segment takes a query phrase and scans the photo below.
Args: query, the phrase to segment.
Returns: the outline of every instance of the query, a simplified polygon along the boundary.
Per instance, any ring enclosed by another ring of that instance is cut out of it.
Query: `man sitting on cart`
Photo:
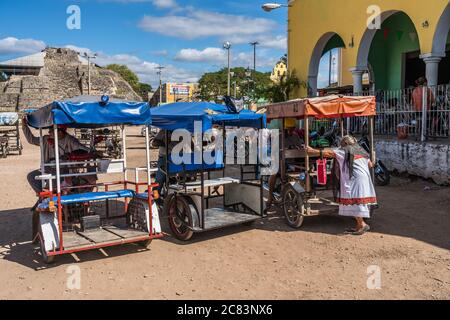
[[[80,143],[78,139],[67,133],[67,128],[64,126],[58,126],[58,142],[60,157],[62,158],[77,150],[89,152],[89,148]],[[54,131],[52,126],[49,130],[48,135],[43,136],[43,159],[44,163],[48,163],[55,159]],[[22,131],[28,142],[33,145],[40,146],[40,138],[34,136],[29,127],[25,116],[23,120]],[[41,181],[34,179],[41,174],[40,170],[34,170],[28,174],[27,178],[30,185],[36,193],[40,193],[42,190],[42,185]]]
[[[284,149],[302,149],[304,142],[300,136],[299,131],[296,127],[296,120],[291,118],[286,118],[284,124],[284,126],[286,131],[284,143]],[[279,173],[276,174],[271,176],[270,177],[268,182],[269,186],[269,192],[267,204],[268,209],[273,206],[273,193],[275,189],[277,177],[278,177]],[[281,142],[280,145],[281,147]],[[281,165],[280,168],[281,170]]]

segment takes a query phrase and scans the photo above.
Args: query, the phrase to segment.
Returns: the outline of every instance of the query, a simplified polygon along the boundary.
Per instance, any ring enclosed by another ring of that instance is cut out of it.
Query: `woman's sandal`
[[[358,230],[353,233],[352,234],[352,235],[359,236],[360,236],[369,231],[370,231],[370,227],[369,225],[365,225],[362,229]]]

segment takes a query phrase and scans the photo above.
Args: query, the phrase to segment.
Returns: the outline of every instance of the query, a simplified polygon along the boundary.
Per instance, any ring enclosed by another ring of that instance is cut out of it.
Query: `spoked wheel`
[[[282,195],[283,203],[283,208],[284,214],[287,220],[288,225],[293,228],[297,228],[297,229],[301,227],[303,223],[305,212],[305,206],[303,196],[299,193],[290,185],[286,185],[283,189]]]
[[[51,264],[54,262],[55,256],[48,256],[47,251],[46,253],[45,245],[44,241],[43,234],[41,227],[39,225],[39,234],[40,250],[43,261],[47,264]]]
[[[193,235],[193,229],[192,231],[193,221],[193,213],[192,208],[184,196],[178,196],[172,195],[167,199],[167,203],[165,206],[165,210],[169,220],[169,224],[172,231],[176,238],[182,241],[187,241],[191,239]]]

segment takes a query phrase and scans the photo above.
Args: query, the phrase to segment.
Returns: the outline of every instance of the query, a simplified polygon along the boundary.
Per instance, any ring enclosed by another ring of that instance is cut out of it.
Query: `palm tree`
[[[266,88],[266,95],[267,99],[274,103],[288,101],[292,92],[301,86],[306,88],[306,82],[300,80],[297,76],[295,70],[293,71],[289,71],[285,74],[280,77],[280,81],[278,83],[274,83],[268,88]]]

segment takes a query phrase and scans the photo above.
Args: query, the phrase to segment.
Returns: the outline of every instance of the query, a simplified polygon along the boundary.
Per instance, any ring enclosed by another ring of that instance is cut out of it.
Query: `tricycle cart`
[[[282,124],[280,159],[280,167],[282,188],[281,195],[281,202],[288,225],[295,228],[300,228],[304,222],[304,217],[337,213],[339,208],[337,201],[338,195],[337,186],[333,178],[336,168],[334,162],[327,162],[322,159],[316,162],[303,150],[289,150],[284,146],[285,134],[284,120]],[[305,147],[311,146],[310,135],[311,121],[319,119],[329,119],[340,124],[340,133],[342,138],[346,130],[344,119],[354,117],[368,117],[369,126],[370,156],[373,162],[375,158],[373,139],[374,117],[376,113],[376,102],[373,96],[362,97],[338,96],[334,95],[325,97],[294,100],[267,106],[267,120],[294,118],[303,124]],[[328,194],[333,190],[333,197],[319,197],[318,192]],[[315,147],[321,148],[321,145]]]
[[[40,131],[41,159],[41,175],[36,178],[42,180],[43,192],[39,193],[39,198],[33,218],[33,224],[40,242],[42,258],[49,264],[56,256],[60,255],[130,243],[136,243],[146,246],[150,245],[151,240],[162,236],[157,207],[153,200],[153,190],[155,186],[151,181],[150,152],[148,134],[146,136],[146,155],[147,159],[145,168],[128,168],[125,144],[125,126],[130,125],[138,126],[151,124],[150,106],[146,103],[111,100],[107,96],[97,97],[88,97],[84,96],[63,101],[56,101],[26,116],[28,123]],[[124,145],[120,159],[100,159],[94,144],[89,152],[73,152],[63,160],[59,148],[54,148],[54,161],[44,163],[44,139],[51,139],[54,146],[58,145],[58,128],[62,125],[69,128],[82,128],[97,129],[115,126],[120,128]],[[43,136],[43,128],[54,128],[54,137]],[[148,181],[138,182],[139,172],[146,172]],[[114,180],[106,183],[108,175],[116,179],[118,174],[122,176],[122,180]],[[135,181],[129,181],[129,171],[135,172]],[[96,182],[101,175],[103,182]]]
[[[14,112],[0,112],[0,157],[5,158],[12,152],[17,152],[20,156],[22,153],[22,146],[20,137],[19,124],[19,117],[18,113]]]
[[[170,227],[174,235],[180,240],[186,241],[190,240],[193,234],[240,224],[250,224],[264,216],[263,190],[261,180],[259,158],[254,164],[246,165],[229,166],[225,164],[226,152],[226,130],[232,127],[236,130],[240,128],[247,128],[260,129],[265,127],[265,116],[246,110],[239,112],[232,112],[224,105],[201,103],[178,103],[166,105],[152,109],[152,125],[165,131],[165,146],[169,146],[172,141],[171,133],[178,129],[184,129],[191,133],[195,132],[196,124],[200,134],[200,158],[196,163],[192,148],[185,158],[192,160],[178,164],[173,161],[173,154],[169,151],[160,169],[165,174],[164,213],[168,217]],[[204,150],[202,140],[205,135],[214,125],[219,132],[217,136],[222,137],[223,144],[219,147],[219,143],[212,152],[213,161],[205,161]]]

